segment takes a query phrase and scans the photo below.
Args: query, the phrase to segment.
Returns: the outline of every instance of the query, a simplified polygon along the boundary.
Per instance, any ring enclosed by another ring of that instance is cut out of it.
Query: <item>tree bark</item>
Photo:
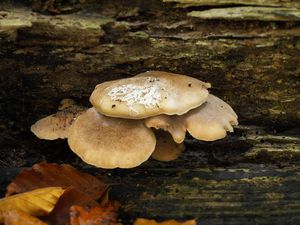
[[[2,121],[8,121],[26,129],[36,119],[52,111],[60,100],[67,97],[81,99],[85,102],[96,84],[108,80],[124,77],[128,77],[147,70],[163,70],[186,74],[212,83],[212,92],[228,101],[238,113],[240,121],[254,124],[299,124],[300,113],[300,91],[299,73],[300,54],[299,1],[245,1],[220,1],[217,5],[216,1],[173,1],[179,4],[155,0],[144,2],[138,0],[125,3],[121,1],[100,1],[83,4],[80,11],[66,15],[47,15],[34,12],[30,8],[18,7],[2,7],[0,24],[1,48],[1,89],[2,93],[1,114]]]
[[[4,194],[5,188],[10,181],[20,170],[20,165],[29,165],[44,160],[51,162],[71,164],[97,176],[107,182],[110,187],[110,198],[122,202],[121,218],[124,224],[132,224],[132,220],[138,217],[154,218],[159,220],[174,219],[182,220],[196,217],[198,224],[230,224],[234,225],[241,224],[298,224],[300,220],[300,188],[299,166],[300,158],[300,141],[299,130],[290,130],[278,133],[272,133],[269,129],[251,126],[239,126],[234,134],[222,140],[211,143],[202,142],[189,138],[185,141],[186,149],[177,160],[170,162],[161,162],[150,159],[137,168],[108,170],[94,168],[85,164],[72,154],[64,141],[52,141],[47,143],[43,140],[36,140],[32,135],[20,136],[28,141],[10,140],[10,148],[14,147],[19,150],[12,155],[2,153],[0,159],[0,167],[6,167],[0,170],[0,192]],[[7,162],[6,166],[3,161]]]

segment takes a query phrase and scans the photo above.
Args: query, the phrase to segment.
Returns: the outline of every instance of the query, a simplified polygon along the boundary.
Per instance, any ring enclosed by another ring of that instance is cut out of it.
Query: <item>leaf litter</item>
[[[108,197],[108,184],[89,174],[81,172],[68,164],[43,163],[34,164],[31,169],[25,169],[18,174],[7,187],[6,196],[0,200],[0,223],[7,225],[80,225],[121,225],[118,218],[118,214],[121,204],[116,201],[110,201]],[[196,225],[196,220],[191,220],[180,222],[173,220],[168,220],[160,222],[151,219],[137,218],[133,225]]]

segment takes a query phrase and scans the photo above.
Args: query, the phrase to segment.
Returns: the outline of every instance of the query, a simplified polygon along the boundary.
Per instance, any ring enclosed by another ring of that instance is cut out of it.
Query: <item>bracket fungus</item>
[[[152,71],[139,74],[135,77],[105,82],[101,84],[97,85],[90,98],[90,101],[97,111],[107,116],[114,117],[132,119],[141,119],[161,114],[174,115],[174,114],[181,115],[192,109],[197,107],[204,103],[208,95],[209,84],[188,76],[156,71]]]
[[[158,71],[150,71],[128,78],[105,82],[97,85],[91,95],[90,100],[93,107],[86,110],[82,108],[71,115],[68,110],[75,107],[72,101],[63,101],[59,112],[43,119],[32,126],[31,130],[40,138],[49,139],[68,138],[68,143],[71,149],[86,162],[95,166],[103,168],[130,168],[135,167],[146,161],[151,155],[155,160],[168,161],[178,158],[184,148],[184,139],[187,131],[197,140],[212,141],[224,138],[228,132],[233,132],[233,126],[238,124],[237,115],[229,105],[222,100],[208,92],[209,84],[188,76]],[[40,127],[46,130],[42,132]],[[53,130],[55,134],[49,131]],[[48,130],[43,127],[48,127]]]
[[[31,126],[31,130],[37,137],[41,139],[51,140],[60,139],[58,138],[64,139],[68,137],[68,134],[69,128],[77,116],[84,112],[86,108],[76,105],[74,101],[70,99],[63,99],[60,103],[58,108],[58,112],[56,112],[56,113],[41,119]]]
[[[228,132],[233,132],[233,126],[238,124],[237,117],[236,113],[233,110],[227,103],[215,96],[210,93],[205,103],[200,106],[196,108],[191,110],[185,114],[180,116],[176,116],[161,115],[152,117],[145,119],[145,123],[147,127],[151,128],[160,129],[170,132],[175,142],[179,143],[183,142],[187,131],[195,138],[199,140],[208,141],[212,141],[220,139],[225,137]]]
[[[131,168],[139,165],[150,157],[155,148],[156,140],[152,131],[144,125],[142,121],[138,120],[133,120],[114,118],[105,116],[97,112],[94,108],[90,108],[84,113],[78,117],[71,127],[69,132],[68,143],[71,149],[86,162],[97,167],[108,168],[114,168],[118,167],[125,168]]]

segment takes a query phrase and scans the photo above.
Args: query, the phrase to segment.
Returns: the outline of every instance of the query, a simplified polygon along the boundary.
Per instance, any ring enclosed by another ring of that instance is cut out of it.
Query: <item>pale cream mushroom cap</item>
[[[70,128],[68,140],[68,143],[73,152],[77,154],[83,161],[94,166],[104,168],[130,168],[138,166],[149,158],[153,152],[155,148],[156,141],[154,133],[150,129],[145,126],[141,120],[132,120],[108,117],[100,114],[93,108],[91,108],[77,118]]]
[[[64,139],[68,137],[68,134],[69,128],[78,115],[82,114],[86,109],[86,108],[73,104],[76,102],[72,102],[72,104],[69,104],[72,100],[68,99],[68,106],[64,104],[65,100],[62,100],[61,104],[59,105],[63,104],[64,106],[58,108],[61,110],[56,113],[41,119],[31,126],[31,130],[35,135],[36,136],[41,139],[51,140],[60,139],[58,138]]]
[[[149,72],[141,73],[134,77],[130,78],[105,82],[97,85],[90,98],[90,101],[97,111],[107,116],[113,117],[133,119],[140,119],[161,114],[174,115],[181,115],[192,109],[197,107],[204,103],[208,96],[207,88],[209,88],[210,84],[188,76],[158,71],[151,71]]]
[[[187,130],[194,138],[201,140],[208,141],[212,141],[223,138],[225,137],[227,132],[233,132],[233,126],[238,124],[237,117],[236,113],[233,110],[227,103],[215,96],[210,94],[206,102],[200,106],[195,109],[191,110],[185,114],[180,116],[170,116],[162,115],[145,119],[145,125],[150,128],[163,129],[170,132],[175,142],[180,143],[184,140],[185,134]]]
[[[178,158],[184,150],[185,148],[184,143],[175,143],[172,137],[168,132],[160,130],[156,130],[158,131],[155,131],[156,141],[156,146],[154,151],[151,156],[153,159],[166,162],[174,160]]]

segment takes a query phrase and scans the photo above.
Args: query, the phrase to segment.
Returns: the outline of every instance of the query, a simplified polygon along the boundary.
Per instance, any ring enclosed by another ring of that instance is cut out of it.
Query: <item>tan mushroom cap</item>
[[[188,76],[171,73],[156,71],[152,71],[139,74],[135,77],[105,82],[97,85],[90,98],[90,101],[97,111],[107,116],[113,117],[133,119],[140,119],[161,114],[174,115],[181,115],[192,109],[197,107],[204,103],[208,96],[207,88],[209,88],[210,84]]]
[[[168,132],[160,130],[156,130],[158,131],[155,131],[156,141],[156,146],[154,151],[151,156],[153,159],[166,162],[174,160],[178,158],[184,150],[185,148],[184,143],[175,143],[172,137]]]
[[[150,128],[161,129],[165,131],[167,131],[172,135],[173,139],[176,143],[181,143],[184,141],[186,134],[186,130],[187,130],[184,116],[175,116],[161,115],[160,115],[152,117],[146,118],[144,122],[147,127]]]
[[[37,137],[41,139],[51,140],[60,139],[58,138],[64,139],[68,137],[68,134],[69,128],[77,116],[84,112],[86,109],[84,107],[72,104],[68,101],[68,105],[64,105],[63,108],[59,107],[61,110],[56,113],[41,119],[31,126],[31,130]],[[63,100],[60,105],[65,103],[64,102],[66,101]]]
[[[175,142],[180,143],[184,140],[185,135],[187,130],[194,138],[201,140],[208,141],[212,141],[223,138],[225,137],[227,132],[233,132],[233,125],[237,125],[238,123],[236,114],[230,106],[222,100],[215,96],[210,94],[207,100],[207,102],[183,115],[179,116],[170,116],[162,115],[145,119],[145,125],[150,128],[163,129],[170,132]]]
[[[104,168],[130,168],[138,166],[150,157],[155,148],[156,141],[154,133],[139,120],[132,120],[108,117],[100,114],[93,108],[91,108],[77,118],[70,128],[68,140],[68,143],[73,152],[77,154],[83,161],[94,166]]]

